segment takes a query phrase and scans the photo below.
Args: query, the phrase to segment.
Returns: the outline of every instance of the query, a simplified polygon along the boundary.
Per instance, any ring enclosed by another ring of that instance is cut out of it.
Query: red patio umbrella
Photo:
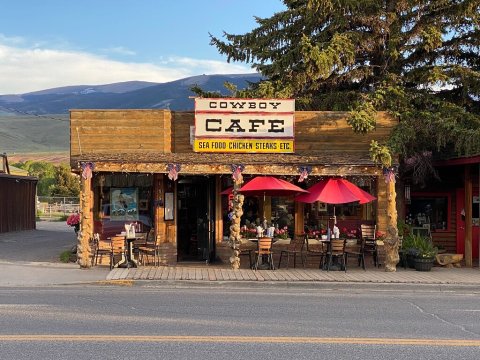
[[[340,204],[359,201],[362,204],[367,203],[376,199],[375,197],[361,189],[352,183],[345,179],[339,178],[329,178],[319,182],[308,189],[309,194],[300,194],[294,199],[299,202],[310,203],[317,201],[330,204]],[[333,214],[334,220],[336,223],[335,212],[335,205]]]
[[[265,196],[288,196],[295,195],[301,193],[307,193],[309,192],[287,181],[273,177],[269,176],[257,176],[251,180],[247,183],[239,190],[241,194],[249,196],[263,196],[265,201]],[[263,216],[265,219],[265,210]]]
[[[296,196],[295,200],[300,202],[311,203],[318,201],[330,204],[340,204],[359,201],[361,203],[367,203],[376,199],[376,198],[345,179],[339,178],[330,178],[321,181],[309,188],[307,194],[301,194]]]
[[[376,197],[365,191],[354,184],[346,180],[344,180],[344,184],[356,195],[359,197],[359,203],[362,204],[368,203],[374,200],[376,200]]]
[[[247,183],[239,190],[243,195],[252,196],[258,195],[269,196],[286,196],[295,195],[301,193],[307,193],[309,192],[287,181],[273,177],[269,176],[259,176],[254,178]]]
[[[226,189],[219,194],[223,195],[231,195],[233,192],[233,187],[230,187]]]

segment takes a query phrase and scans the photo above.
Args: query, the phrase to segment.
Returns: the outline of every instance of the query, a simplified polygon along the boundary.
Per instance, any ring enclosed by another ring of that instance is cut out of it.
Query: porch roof
[[[80,171],[82,162],[93,162],[95,166],[94,171],[133,172],[167,173],[167,165],[173,163],[181,165],[180,173],[203,174],[225,174],[232,173],[231,164],[241,164],[245,166],[244,173],[255,174],[297,174],[299,166],[312,166],[312,175],[357,175],[361,174],[377,175],[381,173],[380,169],[363,153],[335,152],[326,152],[320,155],[296,154],[262,154],[256,153],[252,154],[224,153],[142,153],[122,153],[108,154],[104,153],[86,154],[70,157],[72,169]]]

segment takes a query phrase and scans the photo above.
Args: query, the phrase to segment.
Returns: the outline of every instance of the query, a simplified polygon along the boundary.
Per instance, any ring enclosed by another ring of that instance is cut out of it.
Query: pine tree
[[[430,154],[447,156],[480,154],[480,0],[283,0],[286,9],[267,18],[255,18],[258,26],[246,34],[239,35],[224,33],[224,40],[211,34],[211,43],[231,61],[251,63],[266,79],[240,92],[230,86],[233,96],[295,98],[298,110],[339,110],[350,111],[349,122],[355,132],[365,133],[375,128],[375,111],[387,110],[400,121],[388,144],[373,144],[372,149],[382,153],[400,154],[407,164],[420,166],[419,177],[428,176]],[[392,156],[381,157],[388,160]]]

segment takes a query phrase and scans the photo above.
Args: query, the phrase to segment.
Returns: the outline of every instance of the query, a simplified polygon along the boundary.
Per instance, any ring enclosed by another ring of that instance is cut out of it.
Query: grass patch
[[[59,258],[62,263],[69,263],[71,258],[72,254],[71,250],[65,250],[60,254]]]

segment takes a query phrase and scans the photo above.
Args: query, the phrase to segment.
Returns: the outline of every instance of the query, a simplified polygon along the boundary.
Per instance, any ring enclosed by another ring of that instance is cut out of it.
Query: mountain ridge
[[[23,94],[0,95],[0,153],[8,153],[12,161],[41,160],[55,162],[68,161],[69,145],[69,109],[168,109],[176,111],[194,111],[194,93],[189,89],[196,84],[206,91],[227,92],[223,84],[227,81],[242,89],[252,82],[258,82],[262,77],[258,74],[231,74],[229,75],[199,75],[164,83],[156,83],[136,81],[124,82],[101,85],[77,85],[41,90]]]
[[[247,87],[249,83],[261,81],[261,75],[256,73],[250,74],[202,75],[189,77],[165,83],[158,83],[138,81],[132,81],[100,85],[74,85],[42,90],[21,94],[0,95],[0,110],[6,112],[10,111],[15,113],[40,115],[51,114],[67,114],[70,109],[125,109],[129,108],[148,109],[168,109],[176,111],[193,110],[194,102],[191,97],[195,95],[191,90],[192,85],[197,85],[206,91],[216,91],[221,93],[226,91],[224,85],[227,81],[235,85],[240,89]]]

